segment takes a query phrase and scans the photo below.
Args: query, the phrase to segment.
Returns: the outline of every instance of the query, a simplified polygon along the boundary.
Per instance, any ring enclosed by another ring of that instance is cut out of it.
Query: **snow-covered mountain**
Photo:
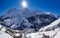
[[[52,22],[58,19],[58,16],[53,14],[43,13],[40,11],[34,10],[36,11],[32,11],[28,9],[27,8],[23,10],[19,10],[15,8],[14,9],[10,9],[1,19],[3,23],[2,24],[8,28],[17,29],[22,30],[26,28],[31,28],[37,30],[44,26],[48,25]]]
[[[10,9],[5,15],[1,16],[0,17],[0,32],[2,32],[2,28],[3,29],[3,33],[6,34],[6,37],[8,38],[7,35],[10,36],[8,37],[15,38],[54,38],[52,37],[56,38],[58,34],[57,34],[59,30],[60,32],[59,28],[60,30],[59,26],[60,28],[60,20],[59,16],[51,13],[47,13],[36,10],[30,10],[26,8],[27,9],[21,10],[14,8],[15,9]],[[5,38],[5,34],[4,36]],[[5,30],[4,31],[4,29],[5,29]],[[2,36],[1,34],[0,35]],[[55,37],[55,35],[56,35],[56,36]],[[2,38],[3,38],[4,37],[2,37]]]
[[[60,34],[59,36],[60,32],[60,18],[58,19],[47,26],[46,26],[42,28],[37,32],[35,33],[31,33],[26,35],[27,38],[31,37],[32,38],[60,38]]]
[[[46,31],[53,30],[60,27],[59,23],[60,25],[60,18],[58,19],[50,24],[50,25],[45,26],[45,27],[40,29],[39,31],[43,31],[41,30]]]

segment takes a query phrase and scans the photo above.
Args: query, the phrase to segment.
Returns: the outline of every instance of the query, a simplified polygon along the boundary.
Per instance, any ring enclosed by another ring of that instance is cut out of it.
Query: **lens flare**
[[[27,7],[27,2],[26,1],[22,1],[22,7],[25,8]]]

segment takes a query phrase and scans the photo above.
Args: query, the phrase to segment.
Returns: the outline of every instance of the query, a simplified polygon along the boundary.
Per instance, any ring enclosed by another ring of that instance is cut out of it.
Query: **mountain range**
[[[16,36],[13,34],[18,33],[17,35],[19,35],[19,32],[21,34],[23,33],[24,35],[23,35],[23,38],[29,38],[30,36],[31,38],[45,38],[45,37],[52,38],[53,37],[53,33],[55,33],[54,36],[58,31],[57,32],[56,31],[54,31],[56,29],[60,27],[60,16],[56,15],[56,14],[53,14],[49,12],[47,13],[47,12],[43,12],[38,10],[30,10],[26,8],[26,9],[22,9],[22,10],[14,8],[13,9],[8,10],[8,12],[6,12],[7,13],[1,16],[0,16],[0,26],[1,28],[0,29],[3,27],[3,28],[5,28],[4,34],[5,32],[11,35],[11,36]],[[38,35],[35,37],[35,35]],[[32,35],[34,35],[33,37]],[[52,36],[50,37],[50,35]],[[42,35],[43,37],[41,37]],[[20,36],[18,37],[19,38]],[[16,37],[13,37],[16,38]],[[50,32],[52,32],[50,33]],[[51,34],[52,33],[52,35]],[[41,34],[39,35],[39,34]],[[18,31],[17,31],[18,30]],[[49,35],[50,34],[50,35]]]

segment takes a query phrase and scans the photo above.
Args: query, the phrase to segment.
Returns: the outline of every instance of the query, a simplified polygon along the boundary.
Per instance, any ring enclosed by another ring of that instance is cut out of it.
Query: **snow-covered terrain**
[[[26,37],[27,37],[30,38],[28,37],[35,38],[60,38],[60,34],[59,36],[60,32],[60,26],[59,28],[60,24],[60,18],[58,19],[50,24],[50,25],[44,27],[37,32],[35,33],[31,33],[26,35]],[[48,29],[49,29],[49,30],[48,31]]]
[[[43,31],[41,30],[45,31],[47,30],[47,31],[49,30],[53,30],[59,27],[60,25],[58,25],[60,22],[60,18],[58,19],[50,24],[50,25],[45,26],[45,27],[40,29],[39,31]]]
[[[6,28],[1,25],[0,26],[0,38],[13,38],[13,37],[6,33],[5,34]]]
[[[60,37],[59,33],[60,35],[60,16],[47,12],[43,12],[36,10],[33,11],[28,9],[27,8],[23,10],[19,10],[14,8],[15,9],[10,9],[5,15],[1,16],[0,17],[0,37],[3,38],[59,38]]]

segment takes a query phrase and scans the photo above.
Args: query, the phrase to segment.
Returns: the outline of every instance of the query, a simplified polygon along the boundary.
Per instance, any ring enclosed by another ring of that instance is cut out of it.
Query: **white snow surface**
[[[27,38],[45,38],[49,36],[49,38],[60,38],[60,27],[57,27],[60,22],[60,18],[48,25],[48,26],[46,26],[40,29],[38,32],[34,32],[34,33],[28,33],[28,34],[26,34],[26,36]],[[6,28],[0,25],[0,28],[1,30],[0,30],[0,38],[14,38],[8,34],[4,32],[6,31]],[[19,36],[20,34],[16,33],[15,36]],[[52,29],[47,31],[47,32],[46,29]],[[52,30],[54,28],[54,30]],[[47,36],[45,37],[45,36]],[[3,27],[3,28],[2,27]],[[57,27],[57,28],[56,27]]]
[[[58,19],[50,24],[51,25],[48,25],[40,29],[39,31],[45,31],[47,29],[52,29],[55,25],[57,28],[57,24],[59,24],[60,22],[60,18]]]
[[[35,33],[31,33],[26,35],[27,38],[47,38],[45,36],[47,36],[48,37],[49,36],[49,38],[60,38],[60,27],[57,28],[54,27],[55,26],[57,27],[60,22],[60,18],[50,24],[51,24],[45,27],[41,28],[38,32]],[[54,27],[55,29],[54,30],[45,31],[45,30],[50,28],[50,29]],[[42,31],[42,30],[44,30]],[[44,35],[45,35],[45,36]]]
[[[60,31],[58,31],[57,35],[53,38],[60,38]]]
[[[27,34],[26,37],[31,38],[42,38],[43,36],[44,35],[40,34],[38,32],[36,33]]]
[[[4,32],[1,32],[0,30],[0,38],[14,38],[8,34]]]
[[[0,27],[3,27],[1,28],[0,29],[1,29],[0,32],[0,38],[13,38],[13,37],[6,33],[5,34],[6,28],[0,25]]]

